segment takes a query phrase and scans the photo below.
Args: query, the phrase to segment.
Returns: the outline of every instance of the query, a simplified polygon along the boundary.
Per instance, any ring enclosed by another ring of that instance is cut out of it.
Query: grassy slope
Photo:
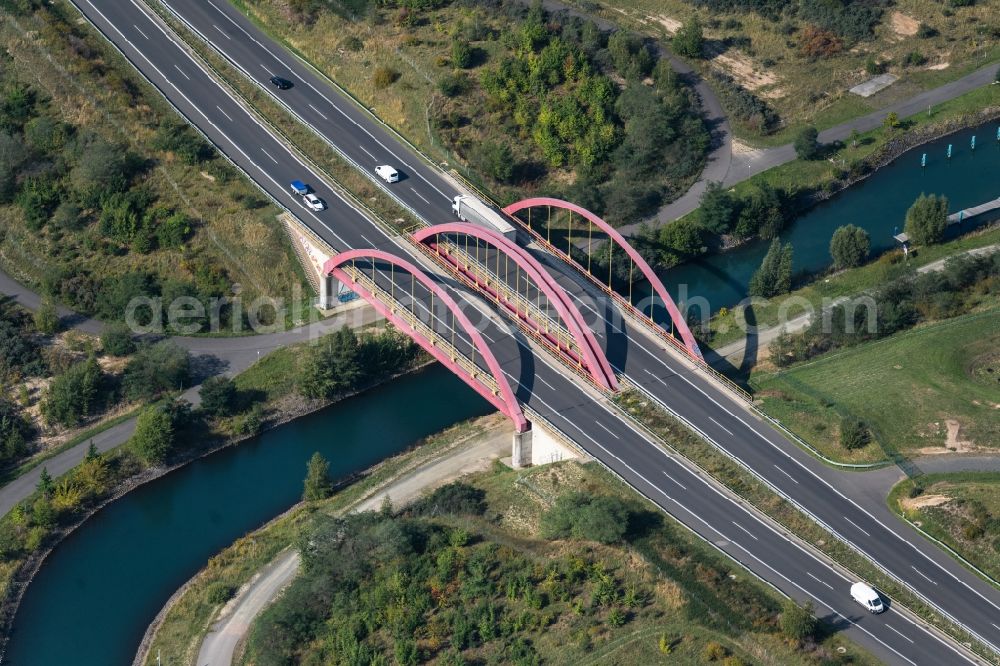
[[[752,374],[751,383],[761,400],[763,410],[782,421],[831,458],[853,461],[880,459],[893,452],[918,453],[922,448],[939,449],[945,445],[948,418],[961,424],[959,439],[972,441],[977,447],[996,447],[1000,440],[1000,385],[974,380],[969,368],[981,357],[1000,345],[1000,309],[993,309],[921,327],[883,340],[847,349],[780,372],[763,372]],[[869,423],[878,442],[855,454],[846,455],[838,442],[841,415],[855,416]]]
[[[20,280],[37,286],[60,265],[68,264],[101,277],[141,269],[166,277],[187,278],[200,262],[224,269],[231,278],[242,285],[244,298],[258,295],[289,296],[292,285],[304,283],[300,269],[277,218],[277,209],[263,201],[263,195],[243,177],[232,177],[225,181],[204,176],[201,166],[189,166],[172,156],[150,148],[159,124],[177,117],[172,108],[103,40],[88,28],[88,44],[108,73],[102,75],[48,28],[41,16],[2,17],[0,34],[19,78],[44,93],[61,119],[105,136],[110,141],[124,143],[155,165],[146,172],[143,183],[165,204],[177,208],[197,222],[195,235],[179,250],[111,255],[92,251],[94,228],[67,234],[47,228],[41,233],[25,228],[19,207],[0,206],[0,231],[3,235],[0,265]],[[141,97],[138,104],[129,102],[124,82]],[[216,175],[233,171],[226,165]],[[70,9],[64,9],[71,19],[76,16]]]
[[[965,472],[964,473],[932,474],[904,481],[894,487],[887,500],[891,509],[919,525],[924,531],[953,548],[969,561],[995,580],[1000,580],[1000,525],[994,525],[983,534],[970,539],[962,531],[963,520],[970,518],[968,508],[963,503],[970,501],[979,502],[987,508],[995,523],[1000,516],[1000,472]],[[916,483],[923,493],[917,500],[938,494],[950,499],[947,503],[936,506],[913,506],[907,496]]]
[[[774,81],[756,89],[785,119],[787,128],[764,138],[744,128],[736,128],[741,138],[759,145],[778,145],[791,141],[796,131],[804,124],[812,124],[822,129],[871,112],[962,76],[982,65],[1000,58],[1000,43],[981,32],[996,27],[996,2],[981,1],[970,7],[952,9],[954,16],[943,16],[945,5],[927,0],[900,0],[887,9],[875,37],[827,59],[810,60],[798,52],[798,34],[787,36],[780,31],[786,22],[800,28],[805,24],[800,20],[784,17],[775,23],[752,13],[722,14],[696,10],[691,2],[684,0],[603,0],[603,15],[613,20],[626,21],[637,28],[666,35],[661,19],[685,20],[698,14],[704,26],[713,18],[723,23],[719,28],[704,30],[709,41],[744,35],[752,40],[751,55],[744,49],[737,50],[736,55],[748,57],[754,74],[774,76]],[[871,77],[864,72],[865,61],[872,54],[881,62],[891,60],[898,64],[911,51],[919,52],[929,59],[924,66],[907,68],[894,64],[887,71],[902,77],[895,84],[867,99],[847,92],[849,88]],[[891,15],[897,11],[935,28],[940,33],[932,38],[902,37],[892,29]],[[736,19],[742,24],[741,28],[724,29],[726,19]],[[948,62],[946,69],[928,69]],[[721,71],[732,74],[732,68],[719,67]],[[773,60],[774,64],[764,67],[764,60]]]

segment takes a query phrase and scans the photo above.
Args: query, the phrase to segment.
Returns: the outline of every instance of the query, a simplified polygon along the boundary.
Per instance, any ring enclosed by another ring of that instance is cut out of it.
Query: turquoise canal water
[[[330,462],[332,474],[340,477],[367,467],[456,422],[493,411],[487,403],[441,366],[399,379],[370,392],[292,422],[236,447],[225,449],[141,487],[100,511],[54,550],[29,588],[18,614],[4,664],[50,666],[113,666],[130,664],[145,629],[172,593],[221,549],[299,501],[308,458],[318,449]],[[163,655],[165,664],[178,664],[172,655]]]
[[[997,140],[997,123],[992,123],[960,132],[910,150],[870,177],[811,209],[781,234],[781,242],[793,244],[794,252],[794,270],[797,274],[819,272],[830,266],[829,243],[834,231],[842,225],[851,224],[864,228],[870,234],[873,253],[884,251],[894,244],[893,235],[902,230],[906,211],[921,192],[947,195],[950,213],[1000,197],[1000,144]],[[694,297],[706,298],[713,313],[722,307],[730,307],[744,298],[751,275],[759,267],[770,242],[753,242],[730,251],[678,266],[659,274],[675,299],[689,301]],[[921,169],[921,155],[927,152],[927,166]],[[952,159],[946,157],[948,143],[953,145]],[[972,135],[976,136],[976,151],[970,149]],[[969,228],[970,223],[955,226]]]

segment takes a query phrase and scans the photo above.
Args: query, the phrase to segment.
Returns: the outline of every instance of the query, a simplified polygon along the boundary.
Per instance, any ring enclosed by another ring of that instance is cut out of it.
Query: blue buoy
[[[997,141],[1000,142],[1000,126],[998,126],[997,131]]]
[[[927,154],[923,152],[921,160],[921,167],[925,167],[926,165]]]
[[[951,160],[952,154],[952,148],[953,148],[952,144],[948,144],[947,151],[947,158]]]
[[[971,149],[975,151],[976,137],[974,134],[971,138]]]

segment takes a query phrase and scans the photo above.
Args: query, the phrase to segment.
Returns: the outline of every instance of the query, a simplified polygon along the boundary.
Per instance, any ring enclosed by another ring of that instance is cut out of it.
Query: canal
[[[55,549],[29,587],[17,615],[4,664],[19,666],[109,666],[130,664],[146,627],[174,591],[204,566],[207,560],[238,538],[281,513],[299,500],[308,457],[319,450],[330,462],[332,476],[341,477],[366,468],[459,421],[489,413],[493,408],[443,367],[436,365],[289,423],[242,444],[219,451],[141,487],[101,510]]]
[[[829,243],[834,231],[842,225],[853,224],[869,231],[873,255],[888,249],[894,244],[893,234],[902,230],[907,209],[921,193],[943,194],[949,198],[949,213],[1000,197],[1000,144],[997,140],[997,123],[990,123],[970,130],[962,131],[912,149],[865,180],[819,204],[801,216],[781,234],[781,242],[792,244],[794,250],[793,269],[796,274],[821,272],[830,265]],[[677,301],[698,297],[706,298],[713,312],[722,307],[731,307],[746,296],[749,280],[767,252],[770,242],[754,241],[730,251],[713,255],[669,269],[659,276]],[[920,167],[922,153],[927,153],[927,167]],[[946,157],[948,143],[953,145],[952,159]],[[971,138],[976,135],[977,149],[971,150]],[[963,231],[957,224],[950,233]],[[971,226],[966,222],[964,232]]]

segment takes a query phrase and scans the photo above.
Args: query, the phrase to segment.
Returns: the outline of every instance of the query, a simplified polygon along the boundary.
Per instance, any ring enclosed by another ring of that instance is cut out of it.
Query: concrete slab
[[[875,77],[850,89],[850,92],[866,98],[884,89],[899,79],[896,75],[886,73]]]

